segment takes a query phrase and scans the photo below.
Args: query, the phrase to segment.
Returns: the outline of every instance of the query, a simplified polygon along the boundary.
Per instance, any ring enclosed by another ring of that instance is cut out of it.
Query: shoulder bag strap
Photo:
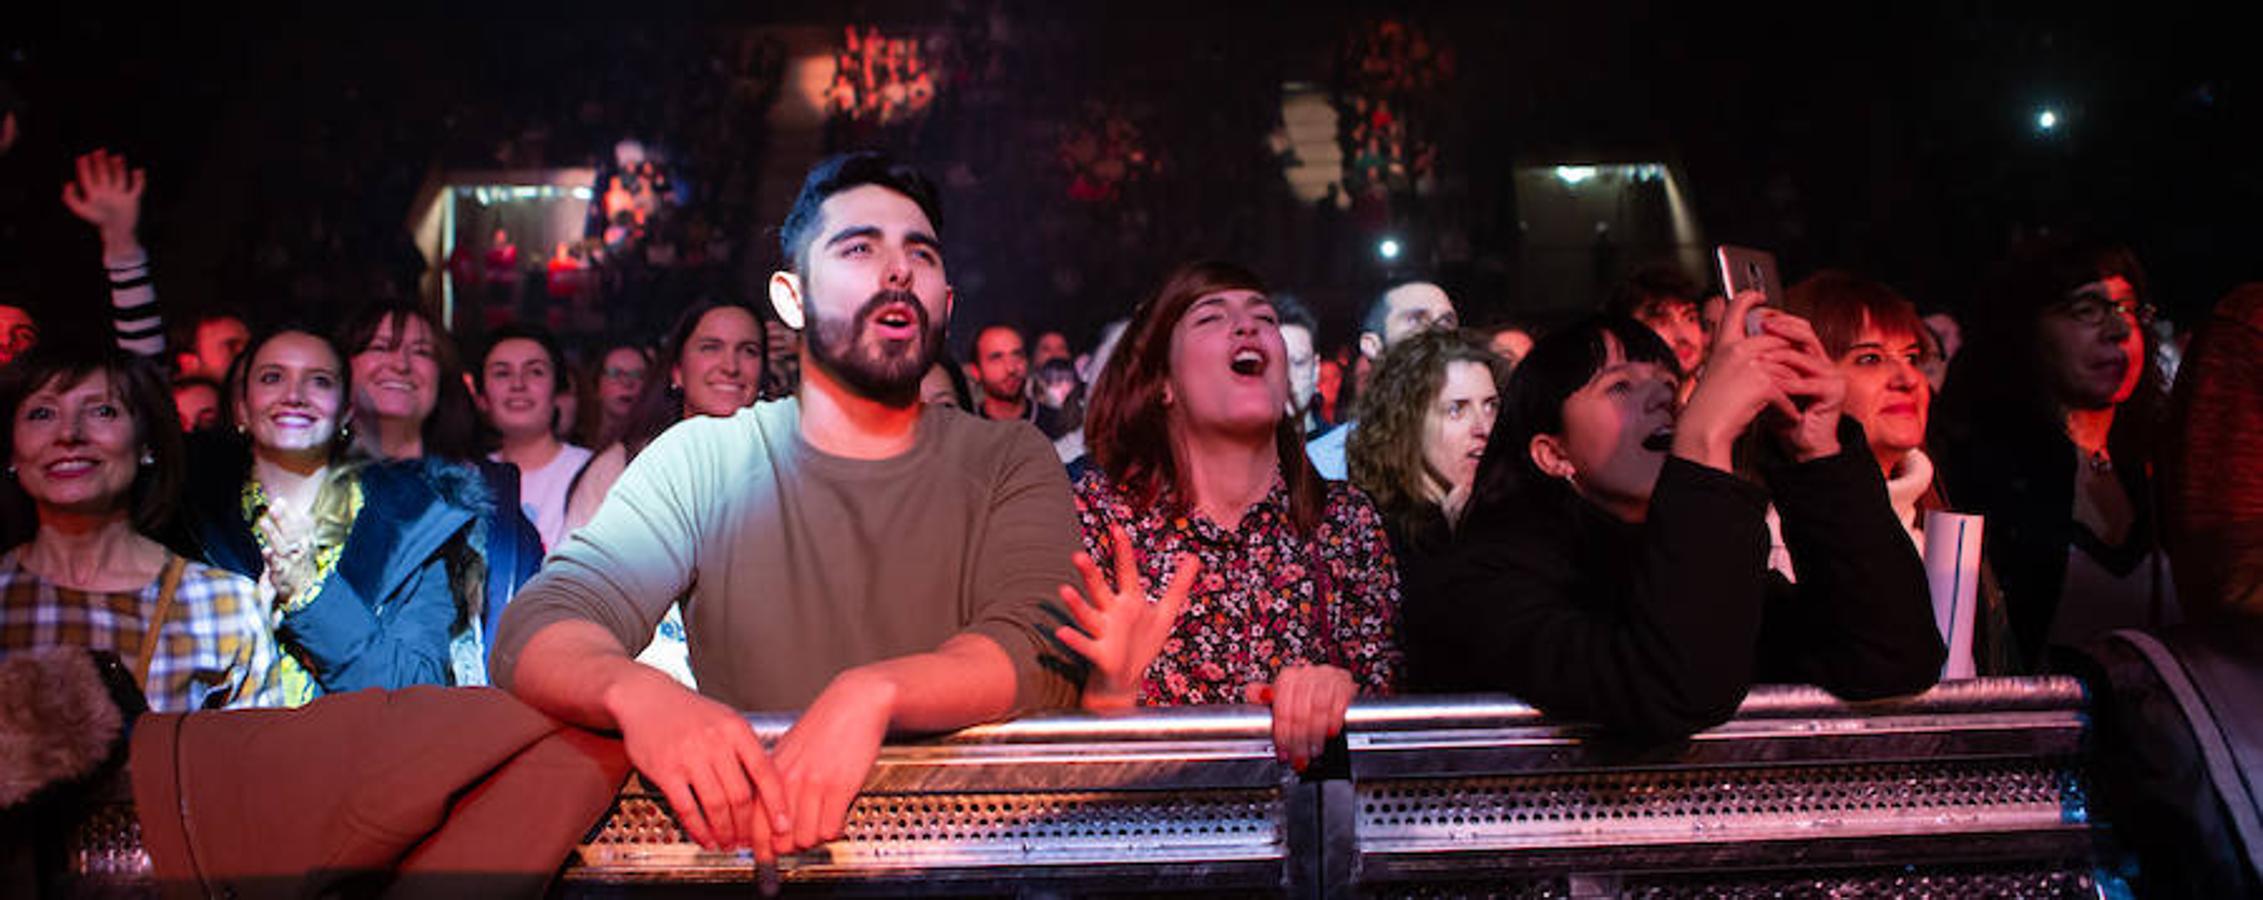
[[[146,687],[151,667],[160,644],[160,633],[174,606],[180,581],[185,569],[185,558],[169,553],[161,574],[157,608],[148,624],[140,649],[137,667],[134,672],[136,679]]]

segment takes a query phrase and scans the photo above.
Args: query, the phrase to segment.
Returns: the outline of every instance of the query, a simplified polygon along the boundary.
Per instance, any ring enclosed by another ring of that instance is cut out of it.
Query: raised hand
[[[1772,408],[1795,420],[1801,412],[1781,384],[1781,362],[1772,358],[1794,348],[1784,337],[1766,331],[1748,336],[1745,330],[1746,319],[1766,298],[1758,291],[1745,291],[1733,298],[1720,324],[1703,373],[1676,423],[1673,452],[1684,459],[1726,471],[1732,470],[1734,441],[1762,411]],[[1761,315],[1778,315],[1764,310]]]
[[[1341,732],[1348,706],[1356,694],[1354,681],[1349,671],[1329,665],[1297,665],[1283,669],[1271,685],[1249,685],[1248,698],[1251,702],[1269,704],[1273,713],[1272,728],[1277,756],[1300,771],[1322,753],[1328,740]]]
[[[76,216],[96,227],[103,241],[106,253],[138,249],[137,230],[146,178],[145,170],[129,167],[125,156],[98,149],[76,159],[76,179],[63,185],[62,203]]]
[[[1093,666],[1085,686],[1083,705],[1091,709],[1122,709],[1135,705],[1141,677],[1162,648],[1186,602],[1202,563],[1193,556],[1181,555],[1163,595],[1152,599],[1140,593],[1137,553],[1121,525],[1110,525],[1116,572],[1112,586],[1088,554],[1079,553],[1072,559],[1086,585],[1083,595],[1068,585],[1060,585],[1060,594],[1078,627],[1058,627],[1055,635],[1068,647],[1086,658]]]
[[[1769,417],[1769,424],[1787,452],[1800,462],[1836,455],[1840,449],[1837,430],[1846,393],[1846,380],[1822,346],[1809,321],[1789,314],[1770,314],[1761,324],[1765,332],[1785,340],[1790,347],[1767,354],[1765,361],[1778,386],[1793,403],[1797,413]]]

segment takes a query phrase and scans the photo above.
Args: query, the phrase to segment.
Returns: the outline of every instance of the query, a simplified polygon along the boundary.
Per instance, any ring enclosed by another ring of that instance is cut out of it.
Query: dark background
[[[1454,53],[1453,78],[1427,99],[1439,150],[1437,191],[1391,211],[1413,270],[1444,280],[1473,321],[1519,311],[1559,316],[1600,298],[1515,296],[1521,237],[1511,167],[1569,160],[1670,161],[1684,174],[1706,238],[1776,249],[1790,279],[1828,264],[1874,273],[1929,308],[1967,309],[1988,266],[2012,240],[2038,228],[2084,226],[2135,246],[2166,312],[2188,320],[2258,269],[2263,163],[2254,41],[2219,11],[2164,5],[1917,3],[1853,12],[1825,3],[1785,9],[1661,3],[1056,3],[965,0],[949,3],[659,3],[545,7],[343,5],[308,11],[17,12],[0,37],[0,72],[28,101],[21,142],[0,165],[0,289],[28,302],[53,332],[101,326],[96,240],[56,200],[73,155],[101,145],[124,151],[153,174],[143,229],[172,309],[238,308],[260,318],[337,309],[372,295],[413,291],[422,264],[404,229],[419,186],[446,168],[588,164],[630,133],[700,160],[703,218],[738,247],[732,260],[614,300],[650,308],[649,321],[702,292],[751,295],[776,257],[773,229],[804,159],[785,153],[747,104],[767,85],[762,54],[853,23],[947,37],[959,70],[932,113],[914,125],[826,132],[825,142],[887,145],[925,164],[944,184],[959,336],[995,318],[1085,335],[1151,289],[1171,262],[1210,254],[1243,260],[1324,312],[1327,346],[1344,342],[1357,307],[1386,276],[1370,228],[1295,201],[1267,147],[1285,82],[1339,83],[1339,52],[1350,30],[1388,18],[1420,28]],[[1070,202],[1054,146],[1097,105],[1134,118],[1162,168],[1108,203]],[[2062,118],[2054,133],[2034,127],[2045,106]]]

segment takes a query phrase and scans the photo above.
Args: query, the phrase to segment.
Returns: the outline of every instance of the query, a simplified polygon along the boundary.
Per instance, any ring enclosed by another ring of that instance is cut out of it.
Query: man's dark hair
[[[1665,300],[1674,300],[1695,304],[1703,300],[1703,287],[1680,267],[1671,263],[1659,262],[1640,268],[1618,286],[1605,310],[1606,315],[1634,317],[1651,304]]]
[[[1389,312],[1387,298],[1393,292],[1407,286],[1417,284],[1437,284],[1427,277],[1406,277],[1393,280],[1376,293],[1362,315],[1360,326],[1360,334],[1372,333],[1380,336],[1384,334]]]
[[[1276,293],[1269,298],[1281,327],[1295,326],[1304,328],[1312,335],[1316,348],[1318,344],[1319,332],[1318,321],[1309,308],[1293,295],[1285,293]]]
[[[968,345],[968,359],[980,364],[979,344],[982,337],[995,330],[1003,330],[1013,334],[1024,343],[1024,352],[1028,353],[1028,338],[1019,327],[1004,321],[995,321],[984,325],[971,332],[972,336]]]
[[[835,194],[863,185],[877,185],[902,194],[917,204],[935,231],[938,242],[943,238],[944,221],[933,184],[913,167],[878,151],[854,151],[827,157],[811,169],[780,230],[782,262],[796,272],[805,271],[805,256],[819,222],[821,204]]]

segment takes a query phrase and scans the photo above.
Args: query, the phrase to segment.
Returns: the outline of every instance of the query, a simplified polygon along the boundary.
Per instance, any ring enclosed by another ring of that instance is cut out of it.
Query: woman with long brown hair
[[[1073,482],[1088,555],[1077,558],[1087,592],[1062,591],[1082,630],[1062,628],[1059,637],[1094,663],[1084,692],[1086,706],[1258,702],[1272,705],[1277,753],[1301,769],[1337,731],[1352,697],[1394,692],[1402,664],[1396,641],[1398,580],[1378,512],[1355,487],[1322,479],[1305,458],[1300,424],[1289,415],[1286,351],[1262,280],[1239,265],[1202,261],[1180,267],[1135,311],[1121,347],[1095,386],[1085,426],[1095,465]]]

